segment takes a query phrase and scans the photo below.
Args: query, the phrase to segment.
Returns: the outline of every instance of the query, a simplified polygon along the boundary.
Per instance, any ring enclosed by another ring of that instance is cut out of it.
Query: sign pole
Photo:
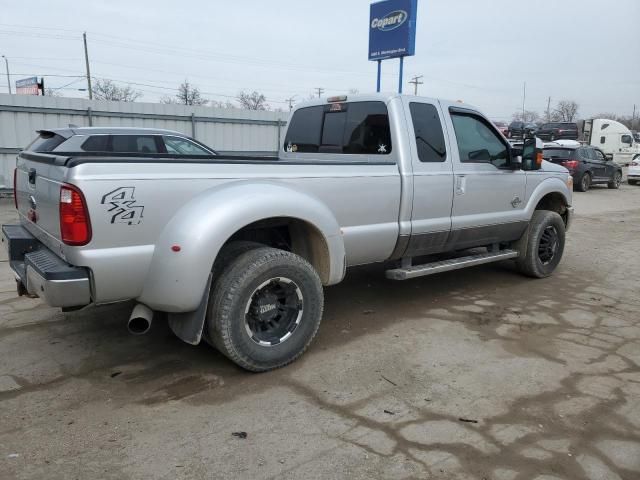
[[[403,80],[403,64],[404,56],[400,56],[399,76],[399,80],[398,91],[399,94],[402,94]]]
[[[376,92],[378,92],[378,94],[381,90],[381,60],[377,60],[377,87]]]

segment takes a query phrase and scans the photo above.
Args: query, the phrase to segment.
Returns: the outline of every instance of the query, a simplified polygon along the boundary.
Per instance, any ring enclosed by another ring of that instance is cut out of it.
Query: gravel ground
[[[162,322],[155,322],[148,336],[131,337],[124,326],[132,304],[105,306],[65,315],[35,299],[17,298],[5,255],[0,260],[0,478],[90,478],[221,478],[362,479],[377,478],[490,479],[640,479],[640,301],[637,294],[640,270],[640,220],[640,187],[623,186],[618,192],[599,187],[574,197],[577,213],[561,265],[553,277],[539,281],[523,278],[509,264],[485,266],[397,283],[384,279],[382,266],[354,269],[342,284],[326,289],[326,314],[317,339],[301,360],[286,368],[265,374],[250,374],[240,370],[207,345],[193,347],[179,342]],[[13,220],[12,202],[0,199],[1,223]]]

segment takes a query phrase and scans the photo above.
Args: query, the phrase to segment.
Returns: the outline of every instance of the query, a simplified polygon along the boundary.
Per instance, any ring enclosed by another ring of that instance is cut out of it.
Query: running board
[[[479,265],[499,261],[515,258],[520,255],[516,250],[506,249],[496,252],[492,252],[467,256],[408,267],[391,269],[386,271],[386,277],[393,280],[405,280],[417,277]]]

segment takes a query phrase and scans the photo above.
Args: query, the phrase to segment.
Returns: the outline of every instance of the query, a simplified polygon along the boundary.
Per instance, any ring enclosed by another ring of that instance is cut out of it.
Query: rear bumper
[[[34,237],[22,225],[2,225],[2,242],[8,250],[9,262],[16,278],[19,295],[26,294],[41,297],[49,306],[66,308],[86,306],[91,303],[91,293],[89,272],[86,268],[71,266],[47,248]]]

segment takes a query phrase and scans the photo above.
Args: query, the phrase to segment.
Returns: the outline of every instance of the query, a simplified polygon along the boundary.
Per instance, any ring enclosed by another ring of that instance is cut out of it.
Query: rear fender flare
[[[206,190],[194,197],[177,212],[164,228],[157,241],[142,293],[137,300],[154,309],[169,312],[187,312],[196,310],[201,301],[210,272],[220,249],[232,235],[244,227],[257,221],[275,217],[288,217],[302,220],[314,226],[323,237],[328,248],[329,266],[328,285],[338,283],[344,277],[345,250],[339,224],[327,206],[318,199],[289,185],[265,181],[245,180]],[[179,247],[179,251],[174,251],[172,247]]]

